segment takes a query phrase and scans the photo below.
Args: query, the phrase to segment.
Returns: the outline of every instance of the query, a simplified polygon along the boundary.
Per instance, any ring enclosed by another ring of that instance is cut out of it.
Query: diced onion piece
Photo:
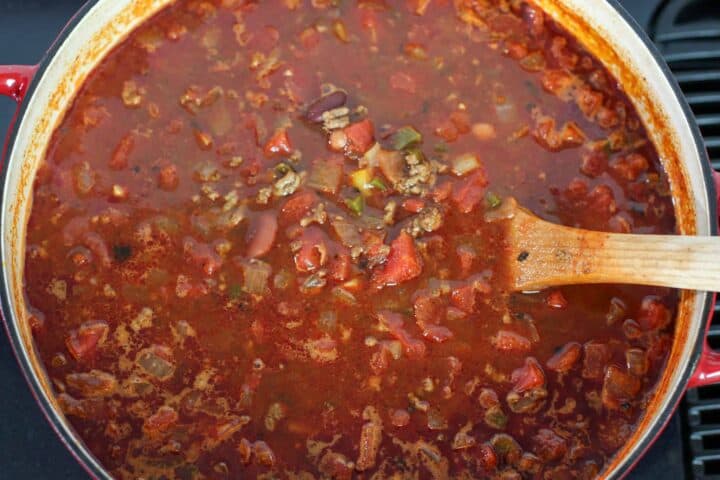
[[[379,167],[385,177],[393,184],[395,184],[402,180],[404,173],[404,162],[400,152],[394,151],[388,151],[382,150],[378,153],[377,158]]]
[[[378,154],[381,150],[380,144],[376,142],[363,156],[361,159],[360,164],[361,167],[368,167],[373,168],[378,166]]]
[[[327,193],[335,194],[338,190],[342,179],[342,165],[339,161],[331,160],[323,161],[321,160],[314,163],[308,180],[307,185],[317,190]]]
[[[516,120],[517,112],[514,104],[510,103],[503,103],[501,104],[497,104],[495,107],[496,114],[499,121],[506,124],[511,123]]]
[[[340,219],[336,219],[331,222],[333,228],[343,245],[349,248],[359,246],[363,243],[359,228],[353,223]]]
[[[261,295],[265,293],[268,287],[268,280],[271,274],[272,269],[269,264],[258,260],[250,260],[243,265],[243,273],[244,277],[243,282],[243,290],[248,293],[252,294]]]
[[[480,161],[477,155],[473,153],[466,153],[455,157],[452,161],[452,169],[453,173],[459,176],[462,176],[480,167],[481,165]]]
[[[347,304],[357,304],[357,299],[353,294],[341,287],[335,287],[330,291],[336,299],[341,301]]]
[[[136,358],[136,363],[141,367],[143,371],[159,380],[163,381],[169,379],[174,374],[175,368],[174,364],[164,357],[171,355],[167,348],[168,347],[154,346],[140,351]]]

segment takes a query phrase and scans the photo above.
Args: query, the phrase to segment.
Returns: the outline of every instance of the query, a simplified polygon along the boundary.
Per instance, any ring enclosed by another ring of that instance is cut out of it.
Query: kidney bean
[[[347,96],[345,92],[338,90],[320,98],[311,104],[308,108],[305,115],[308,120],[314,123],[321,123],[323,113],[330,110],[341,107],[347,102]]]

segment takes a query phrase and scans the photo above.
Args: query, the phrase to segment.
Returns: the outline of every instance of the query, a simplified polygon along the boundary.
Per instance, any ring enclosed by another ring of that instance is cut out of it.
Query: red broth
[[[36,179],[27,239],[25,281],[35,340],[63,410],[91,451],[117,478],[593,478],[627,439],[651,398],[671,346],[678,293],[667,289],[612,285],[566,287],[538,293],[507,294],[502,232],[483,218],[509,195],[543,218],[568,225],[616,232],[673,233],[676,224],[666,176],[635,110],[608,71],[538,9],[523,1],[258,1],[178,1],[129,35],[90,75],[56,131]]]

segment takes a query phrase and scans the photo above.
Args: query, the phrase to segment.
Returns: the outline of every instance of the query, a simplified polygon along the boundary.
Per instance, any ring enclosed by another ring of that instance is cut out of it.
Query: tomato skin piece
[[[416,250],[413,239],[408,233],[403,231],[391,244],[390,251],[387,262],[381,271],[374,272],[373,279],[373,283],[380,287],[395,285],[410,280],[419,276],[422,271],[422,261]]]
[[[368,151],[374,142],[374,127],[372,122],[365,118],[364,120],[354,123],[344,128],[343,130],[347,137],[348,141],[347,148],[354,153],[363,154]]]
[[[484,197],[485,188],[489,183],[483,168],[478,168],[471,174],[465,178],[458,181],[454,184],[451,197],[461,213],[470,213]]]
[[[289,155],[292,151],[292,146],[286,129],[278,129],[268,141],[265,145],[263,151],[265,156],[269,158],[277,156]]]
[[[269,252],[274,243],[277,232],[278,226],[277,220],[274,214],[269,212],[263,212],[255,218],[247,232],[246,239],[248,245],[247,256],[253,258],[262,256]]]

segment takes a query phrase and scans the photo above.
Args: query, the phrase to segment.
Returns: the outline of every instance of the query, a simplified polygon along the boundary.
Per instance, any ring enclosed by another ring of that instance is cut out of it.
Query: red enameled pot
[[[18,109],[1,156],[5,158],[2,171],[2,209],[0,213],[0,252],[3,266],[0,289],[5,326],[19,364],[40,407],[64,443],[93,478],[111,478],[108,473],[89,451],[67,421],[54,398],[52,388],[34,348],[23,297],[24,238],[32,193],[33,178],[55,127],[74,98],[74,93],[89,73],[115,45],[141,23],[173,0],[91,0],[75,15],[38,66],[0,66],[0,93],[17,101]],[[614,0],[534,0],[537,4],[574,35],[613,73],[637,108],[662,159],[670,180],[680,233],[692,235],[717,235],[717,177],[713,173],[695,120],[667,66],[648,38]],[[675,338],[668,365],[658,385],[654,399],[628,442],[607,466],[602,478],[618,478],[627,474],[665,426],[686,389],[720,382],[720,354],[710,350],[705,339],[715,297],[714,293],[685,291],[681,295]]]

